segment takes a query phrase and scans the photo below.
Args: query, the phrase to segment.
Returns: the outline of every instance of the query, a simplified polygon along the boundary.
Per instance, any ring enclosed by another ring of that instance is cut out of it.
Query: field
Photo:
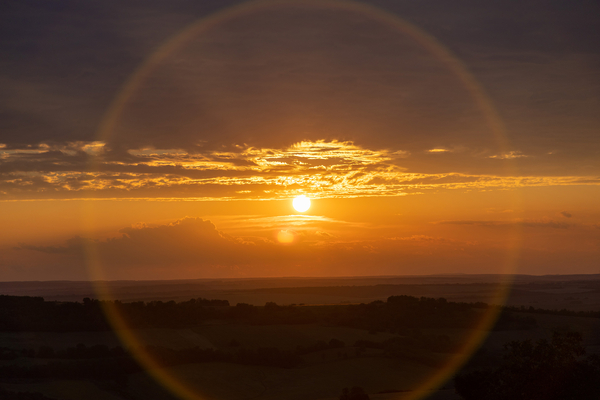
[[[251,348],[270,346],[291,350],[298,345],[309,345],[319,340],[339,339],[349,344],[346,348],[324,350],[305,355],[307,365],[299,368],[287,369],[262,366],[249,366],[226,363],[206,363],[185,365],[167,368],[170,373],[187,382],[207,399],[323,399],[335,399],[344,387],[361,386],[371,393],[386,391],[408,391],[434,371],[431,367],[413,362],[396,360],[383,357],[380,351],[370,350],[358,357],[353,356],[356,349],[350,345],[357,340],[372,340],[381,341],[394,336],[388,333],[369,334],[367,331],[347,328],[310,325],[294,326],[246,326],[238,324],[215,324],[184,331],[190,343],[204,343],[208,346],[227,348],[232,339],[239,340],[245,346]],[[3,387],[10,390],[39,392],[53,398],[69,400],[82,398],[104,400],[123,399],[118,393],[107,391],[88,381],[45,381],[47,382],[3,383]],[[71,339],[88,345],[117,343],[106,333],[75,333],[63,334],[47,333],[24,333],[25,338],[12,343],[14,347],[41,344],[59,346],[68,344]],[[130,377],[127,392],[135,398],[149,398],[159,400],[170,400],[174,397],[166,391],[159,389],[148,374],[141,372]],[[182,330],[141,330],[146,339],[152,337],[154,344],[160,336],[162,346],[173,347],[182,346]],[[19,335],[3,333],[3,343],[7,344]],[[401,393],[394,393],[372,398],[400,398]],[[340,351],[351,354],[346,360],[339,356]],[[196,335],[196,340],[190,340],[191,333]]]
[[[87,346],[102,345],[113,347],[121,345],[118,335],[113,332],[71,332],[67,333],[51,332],[0,332],[0,347],[4,347],[18,349],[29,348],[36,349],[42,346],[48,346],[58,350],[69,348],[81,343]],[[213,346],[205,338],[196,334],[190,329],[170,329],[152,328],[132,330],[136,337],[140,339],[140,345],[161,345],[176,349],[183,349],[197,346],[205,348]]]
[[[194,332],[204,337],[215,346],[221,348],[227,347],[231,341],[235,340],[245,347],[254,348],[272,346],[287,350],[294,350],[298,345],[307,346],[321,340],[328,342],[332,339],[338,339],[350,346],[358,340],[384,340],[395,336],[389,333],[381,333],[373,335],[364,330],[352,329],[334,326],[304,325],[263,325],[223,324],[216,324],[194,328]]]
[[[336,398],[344,387],[360,386],[370,393],[388,390],[409,390],[421,379],[430,373],[431,369],[424,366],[376,357],[366,357],[347,360],[334,360],[293,370],[264,367],[259,368],[226,364],[199,364],[174,368],[171,372],[191,383],[195,389],[208,399],[225,399],[229,400],[253,398],[268,400],[287,399],[291,400]],[[147,383],[139,382],[142,387]]]
[[[287,354],[322,343],[337,341],[336,347],[316,348],[299,354],[304,363],[292,368],[218,361],[169,365],[155,370],[175,377],[202,395],[201,399],[228,400],[257,399],[263,400],[288,399],[337,400],[344,387],[361,386],[373,400],[414,399],[414,389],[439,369],[439,363],[453,354],[419,349],[391,357],[383,348],[354,346],[356,342],[382,343],[399,336],[397,332],[368,330],[324,323],[283,324],[279,323],[252,324],[241,320],[211,320],[185,328],[142,328],[133,330],[140,346],[153,345],[175,350],[183,350],[195,347],[230,353],[241,350],[256,351],[265,348],[276,348]],[[488,296],[493,283],[445,283],[441,282],[404,285],[366,285],[362,280],[358,286],[334,286],[239,288],[211,289],[231,295],[225,298],[234,306],[237,299],[244,299],[250,304],[258,304],[265,299],[277,299],[283,296],[296,301],[300,309],[344,299],[342,305],[387,298],[383,294],[403,293],[436,295],[444,293],[449,300],[479,299]],[[161,387],[146,370],[128,374],[126,387],[100,379],[0,379],[0,387],[8,390],[36,392],[57,400],[173,400],[177,398],[168,390]],[[582,333],[587,352],[600,354],[600,319],[580,316],[522,312],[513,312],[519,318],[533,317],[535,324],[523,329],[507,329],[485,332],[486,340],[467,368],[496,365],[501,359],[504,344],[514,340],[550,338],[553,331],[574,331]],[[557,281],[543,279],[536,282],[525,282],[515,285],[508,304],[539,308],[555,304],[551,309],[561,309],[596,310],[596,281]],[[81,344],[88,346],[103,345],[109,348],[121,345],[118,335],[111,331],[81,332],[0,332],[0,347],[10,349],[37,349],[47,346],[59,351]],[[420,335],[435,337],[440,334],[457,343],[471,332],[468,328],[419,328]],[[426,398],[434,400],[455,400],[459,398],[454,392],[452,379],[437,388],[432,388]],[[20,357],[12,361],[0,360],[0,365],[34,365],[47,363],[52,360]],[[517,299],[528,299],[519,305]]]

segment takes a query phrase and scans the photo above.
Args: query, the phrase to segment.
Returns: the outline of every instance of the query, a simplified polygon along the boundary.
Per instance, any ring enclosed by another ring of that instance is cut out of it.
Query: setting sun
[[[293,206],[295,210],[299,212],[303,212],[307,211],[310,207],[311,205],[311,201],[309,198],[304,195],[301,195],[294,198],[293,202]]]

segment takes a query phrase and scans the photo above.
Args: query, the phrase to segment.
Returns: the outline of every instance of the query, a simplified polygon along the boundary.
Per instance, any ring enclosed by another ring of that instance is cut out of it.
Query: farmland
[[[504,345],[512,341],[550,339],[554,332],[580,332],[588,355],[600,353],[600,319],[591,310],[594,293],[581,290],[594,282],[541,283],[530,286],[529,295],[537,291],[540,297],[527,304],[502,308],[433,298],[420,298],[404,295],[366,302],[279,304],[268,302],[263,306],[197,298],[180,302],[117,302],[116,306],[131,322],[131,327],[113,326],[102,320],[102,302],[88,299],[84,302],[49,302],[35,298],[4,297],[4,302],[18,308],[23,321],[43,308],[45,316],[26,330],[15,329],[15,315],[3,321],[7,329],[0,333],[3,375],[0,387],[13,392],[33,392],[57,400],[87,399],[98,400],[172,400],[178,397],[158,382],[172,379],[203,399],[295,399],[336,400],[344,387],[360,386],[373,400],[412,399],[420,388],[426,390],[427,398],[439,400],[460,399],[454,390],[451,371],[435,386],[421,386],[451,363],[466,356],[469,340],[484,338],[481,347],[462,369],[467,372],[483,367],[493,367],[501,363]],[[352,293],[353,288],[357,295],[402,289],[376,286],[287,288],[287,293]],[[554,290],[554,296],[580,299],[579,312],[562,309],[543,309],[533,306],[545,301]],[[495,326],[476,326],[481,317],[494,310],[503,312]],[[470,296],[477,285],[467,283],[448,286],[445,290]],[[256,292],[262,296],[280,289],[242,289],[247,297]],[[79,316],[77,321],[62,321],[61,312]],[[146,360],[139,364],[133,360],[141,358]],[[411,291],[424,290],[417,285]]]

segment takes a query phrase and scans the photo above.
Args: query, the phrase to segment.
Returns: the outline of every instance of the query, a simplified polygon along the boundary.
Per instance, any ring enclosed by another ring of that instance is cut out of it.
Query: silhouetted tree
[[[581,334],[574,332],[561,333],[555,332],[551,340],[540,339],[534,344],[529,340],[511,342],[505,345],[506,354],[502,365],[497,370],[481,370],[457,376],[455,380],[455,391],[466,400],[486,399],[491,400],[597,400],[600,393],[600,359],[596,356],[581,358],[585,354]]]
[[[345,388],[343,389],[342,393],[339,398],[339,400],[370,400],[370,397],[365,392],[363,388],[359,387],[352,387],[351,389]]]
[[[52,398],[47,397],[40,393],[24,392],[14,392],[5,390],[0,387],[0,399],[7,400],[55,400]]]

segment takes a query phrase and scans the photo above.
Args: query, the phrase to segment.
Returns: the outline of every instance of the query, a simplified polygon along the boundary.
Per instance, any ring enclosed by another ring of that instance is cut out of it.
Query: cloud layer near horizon
[[[545,268],[552,268],[551,259],[563,261],[577,253],[582,260],[597,251],[597,247],[581,244],[575,253],[565,241],[579,240],[583,237],[599,239],[597,229],[584,225],[566,225],[553,221],[443,221],[439,224],[459,224],[465,229],[498,229],[503,240],[469,240],[459,234],[449,238],[444,232],[438,235],[410,234],[401,236],[366,239],[343,240],[325,231],[299,227],[285,230],[295,238],[291,244],[278,243],[276,233],[281,229],[273,229],[272,235],[235,237],[219,231],[212,222],[198,218],[184,218],[165,225],[150,226],[140,225],[121,229],[121,236],[98,241],[75,236],[62,245],[20,245],[16,251],[45,255],[43,263],[51,262],[79,276],[85,271],[84,265],[90,265],[90,254],[95,254],[103,267],[101,275],[89,275],[93,278],[120,279],[177,279],[207,277],[301,276],[368,275],[375,271],[379,274],[418,274],[441,273],[451,270],[478,273],[484,264],[487,272],[511,272],[505,263],[510,252],[511,230],[518,226],[529,230],[522,257],[529,262],[535,258],[534,268],[541,263],[549,263]],[[575,238],[565,233],[559,239],[553,231],[563,231],[574,229]],[[540,237],[554,236],[556,243],[539,242]]]
[[[278,274],[288,275],[317,275],[338,274],[346,269],[352,271],[359,265],[365,266],[374,263],[385,269],[391,267],[396,268],[432,249],[447,256],[471,244],[458,241],[421,235],[375,240],[338,240],[328,233],[312,229],[285,229],[295,238],[291,244],[279,243],[276,235],[245,237],[233,237],[218,230],[210,221],[199,218],[185,218],[166,225],[152,226],[143,225],[121,229],[121,236],[105,240],[94,240],[77,237],[71,239],[63,245],[46,246],[22,245],[18,248],[24,251],[33,251],[85,264],[86,255],[96,253],[104,266],[107,276],[116,279],[145,272],[146,276],[166,275],[171,277],[218,276],[258,276]],[[90,247],[96,249],[90,253]]]

